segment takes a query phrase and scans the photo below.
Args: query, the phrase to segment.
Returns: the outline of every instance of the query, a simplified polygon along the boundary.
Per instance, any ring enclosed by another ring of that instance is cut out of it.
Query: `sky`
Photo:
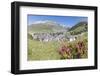
[[[44,15],[28,15],[27,17],[28,21],[27,19],[28,23],[28,25],[30,25],[34,23],[39,22],[48,21],[48,20],[56,22],[64,26],[72,27],[73,26],[79,22],[83,21],[87,21],[88,23],[88,17],[84,17],[80,16],[82,17],[78,16],[58,16]]]

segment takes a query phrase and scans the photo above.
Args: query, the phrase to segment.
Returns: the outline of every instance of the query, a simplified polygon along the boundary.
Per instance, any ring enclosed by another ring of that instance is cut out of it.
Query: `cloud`
[[[44,23],[47,21],[36,21],[34,22],[33,23],[33,24]]]

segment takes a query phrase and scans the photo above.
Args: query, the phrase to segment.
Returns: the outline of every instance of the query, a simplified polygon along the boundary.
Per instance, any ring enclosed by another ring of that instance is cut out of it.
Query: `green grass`
[[[62,46],[61,43],[57,42],[57,41],[43,42],[37,41],[32,39],[30,35],[29,34],[28,45],[28,59],[29,61],[36,60],[58,60],[62,59],[61,56],[58,51],[61,46]],[[65,41],[64,43],[67,45],[70,45],[71,48],[73,48],[72,55],[73,53],[73,59],[76,59],[75,54],[76,53],[75,46],[78,41],[83,41],[87,49],[87,46],[88,48],[87,44],[88,46],[87,42],[88,44],[87,38],[88,40],[87,35],[88,35],[87,32],[83,34],[84,35],[80,37],[76,40],[72,42]],[[88,57],[87,54],[87,50],[86,51],[86,52],[83,56],[82,54],[82,58],[87,58]]]
[[[43,42],[32,40],[29,39],[28,42],[28,60],[56,60],[60,59],[60,56],[57,50],[59,46],[60,46],[58,42]]]

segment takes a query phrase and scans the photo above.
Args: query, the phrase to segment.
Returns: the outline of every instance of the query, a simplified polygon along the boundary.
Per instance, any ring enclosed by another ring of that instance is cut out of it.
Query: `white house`
[[[68,41],[74,41],[78,38],[75,36],[71,36],[67,37]]]
[[[69,40],[69,41],[73,41],[76,40],[75,37],[71,37]]]

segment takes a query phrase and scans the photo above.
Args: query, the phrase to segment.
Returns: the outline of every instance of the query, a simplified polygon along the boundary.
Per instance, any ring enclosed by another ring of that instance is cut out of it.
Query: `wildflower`
[[[84,44],[82,41],[79,41],[76,46],[77,50],[77,55],[79,59],[83,53],[84,55],[84,47],[85,49]]]
[[[71,58],[71,51],[70,47],[64,45],[63,44],[59,50],[59,52],[63,57],[64,58],[69,58],[67,59]]]

